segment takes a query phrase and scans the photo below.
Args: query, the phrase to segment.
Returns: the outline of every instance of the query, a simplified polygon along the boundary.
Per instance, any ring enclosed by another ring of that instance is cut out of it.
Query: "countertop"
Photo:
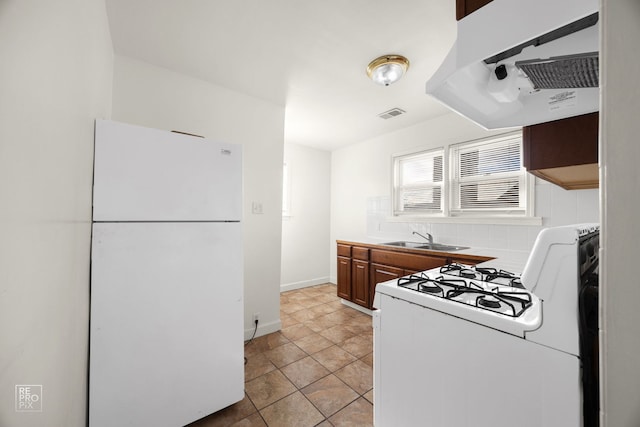
[[[446,252],[429,250],[401,248],[382,244],[394,240],[384,240],[376,238],[358,238],[356,239],[338,239],[337,242],[355,245],[360,244],[377,246],[382,249],[392,250],[404,252],[425,253],[431,253],[435,255],[448,255],[453,256],[458,255],[473,256],[490,257],[494,259],[477,264],[484,267],[492,267],[497,269],[501,269],[520,275],[523,271],[529,256],[529,251],[522,251],[501,249],[477,247],[470,247],[467,249],[451,252]]]

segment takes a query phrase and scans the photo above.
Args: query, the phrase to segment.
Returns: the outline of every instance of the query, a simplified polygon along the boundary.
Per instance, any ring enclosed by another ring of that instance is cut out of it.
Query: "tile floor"
[[[245,398],[240,402],[194,423],[189,427],[245,426],[250,427],[264,426],[275,427],[340,427],[345,426],[364,427],[373,425],[373,350],[371,317],[342,304],[336,296],[336,286],[326,284],[287,292],[281,294],[281,331],[256,338],[245,346]]]

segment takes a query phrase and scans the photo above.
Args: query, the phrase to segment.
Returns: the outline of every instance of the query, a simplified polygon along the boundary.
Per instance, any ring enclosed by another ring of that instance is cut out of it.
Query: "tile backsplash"
[[[478,247],[524,251],[531,249],[540,230],[546,227],[599,221],[599,193],[597,189],[568,191],[536,178],[535,191],[535,217],[542,217],[542,226],[485,224],[431,223],[427,220],[418,222],[397,222],[388,220],[391,210],[391,199],[387,196],[367,198],[367,235],[372,238],[394,240],[420,240],[418,236],[412,235],[413,231],[432,234],[435,241],[442,243]]]

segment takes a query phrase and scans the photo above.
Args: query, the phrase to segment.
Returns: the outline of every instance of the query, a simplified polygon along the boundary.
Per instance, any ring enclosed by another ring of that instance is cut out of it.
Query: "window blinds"
[[[526,209],[525,184],[525,171],[522,167],[522,157],[521,152],[522,142],[520,136],[477,142],[454,145],[451,149],[452,169],[452,211],[514,211]]]
[[[396,171],[395,186],[395,213],[442,212],[443,174],[444,149],[439,149],[432,151],[419,153],[395,158],[394,170]]]

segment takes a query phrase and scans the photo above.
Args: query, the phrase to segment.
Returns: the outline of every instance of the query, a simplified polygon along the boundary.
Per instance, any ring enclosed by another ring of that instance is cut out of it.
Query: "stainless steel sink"
[[[450,252],[459,250],[468,249],[468,247],[449,245],[437,243],[414,242],[404,241],[398,241],[394,242],[382,243],[385,245],[408,248],[417,249],[421,249]]]
[[[383,245],[387,245],[394,246],[412,248],[418,248],[425,245],[425,243],[423,242],[414,242],[402,241],[399,241],[395,242],[383,243]]]

